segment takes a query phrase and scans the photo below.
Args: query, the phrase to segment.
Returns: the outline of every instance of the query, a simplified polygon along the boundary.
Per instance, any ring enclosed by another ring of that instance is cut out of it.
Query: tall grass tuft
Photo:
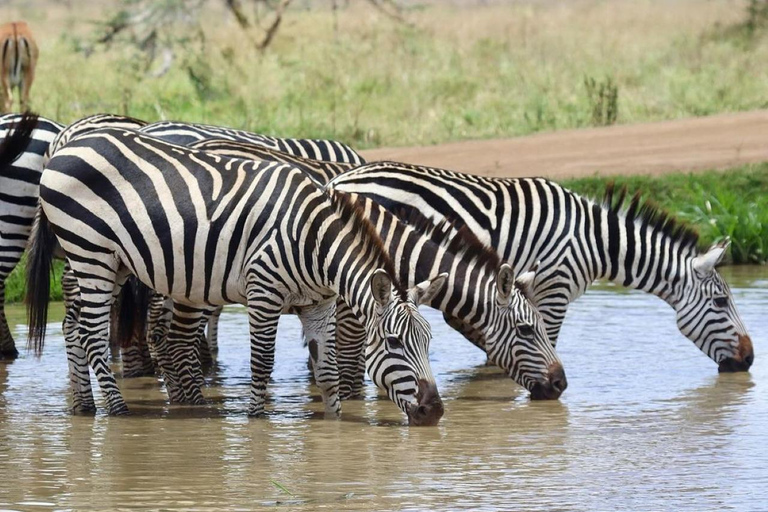
[[[611,77],[607,77],[604,81],[598,82],[592,77],[585,77],[584,82],[587,95],[588,103],[591,108],[592,124],[596,126],[608,126],[616,123],[618,116],[618,86],[612,81]]]
[[[703,237],[716,242],[730,236],[731,242],[730,254],[732,262],[736,264],[763,264],[768,262],[768,200],[764,196],[746,202],[741,195],[732,191],[725,190],[710,194],[703,207],[699,206],[692,207],[685,215],[690,221],[699,226]]]

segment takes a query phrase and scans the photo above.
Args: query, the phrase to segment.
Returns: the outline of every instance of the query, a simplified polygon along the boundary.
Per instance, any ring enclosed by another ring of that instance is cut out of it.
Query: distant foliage
[[[757,31],[768,27],[768,0],[750,0],[747,9],[747,17],[744,23],[745,28],[750,34],[754,34]]]
[[[584,82],[589,105],[591,109],[591,114],[592,124],[596,126],[608,126],[616,123],[618,115],[618,86],[612,81],[611,77],[607,77],[604,81],[598,82],[592,77],[585,77]]]

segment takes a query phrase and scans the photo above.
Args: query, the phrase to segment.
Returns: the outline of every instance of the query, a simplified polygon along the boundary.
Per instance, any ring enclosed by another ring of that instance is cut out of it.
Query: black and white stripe
[[[130,130],[102,129],[72,140],[53,155],[41,179],[40,205],[72,267],[80,287],[79,308],[80,340],[112,414],[127,410],[106,360],[106,335],[112,296],[130,273],[144,284],[174,300],[174,315],[190,334],[197,333],[200,311],[223,304],[240,303],[248,305],[252,355],[252,381],[249,414],[261,414],[274,356],[274,340],[278,317],[287,307],[297,307],[315,359],[316,379],[324,395],[327,412],[339,411],[333,339],[336,296],[341,295],[366,325],[373,378],[414,423],[435,423],[443,413],[428,361],[429,326],[419,313],[414,298],[427,295],[444,281],[444,277],[414,289],[409,300],[390,276],[395,273],[376,233],[341,193],[327,194],[302,172],[285,164],[250,162],[178,147]],[[177,377],[187,390],[198,386],[187,359],[193,353],[182,339],[168,349]],[[45,229],[38,229],[36,237],[46,237]]]
[[[161,121],[146,126],[140,131],[179,145],[189,145],[207,139],[230,140],[255,144],[286,153],[315,160],[346,163],[357,165],[365,163],[364,158],[347,145],[334,140],[280,138],[217,126],[169,121]]]
[[[376,225],[395,264],[401,280],[414,286],[440,270],[454,270],[454,266],[461,271],[442,301],[433,301],[433,305],[440,310],[465,332],[471,331],[475,336],[474,340],[487,350],[491,359],[519,383],[531,391],[534,398],[557,398],[567,385],[562,367],[548,340],[538,313],[523,293],[524,285],[534,276],[530,272],[516,282],[510,266],[502,266],[495,253],[486,248],[467,231],[436,233],[434,224],[423,218],[416,223],[438,239],[431,240],[369,201],[362,200],[366,214]],[[344,398],[358,393],[365,367],[363,353],[365,331],[341,300],[337,307],[337,346],[341,383],[340,394]],[[189,146],[233,157],[262,161],[289,162],[323,183],[349,169],[349,164],[338,164],[305,159],[252,144],[210,139]],[[508,287],[503,295],[493,284],[503,280]],[[446,239],[454,241],[453,250],[463,256],[454,256],[445,245]]]
[[[492,179],[438,169],[388,162],[377,162],[358,167],[333,179],[329,185],[337,190],[365,195],[393,212],[416,209],[424,215],[450,219],[463,224],[516,268],[524,269],[539,261],[541,266],[534,284],[534,300],[546,323],[550,340],[556,341],[569,303],[579,297],[594,280],[605,279],[660,296],[676,310],[679,329],[725,371],[748,369],[754,357],[750,339],[736,310],[728,286],[714,267],[725,251],[727,243],[712,247],[708,252],[700,253],[696,247],[697,237],[689,230],[677,226],[671,218],[636,197],[628,202],[622,193],[616,198],[611,190],[604,202],[588,200],[548,180],[539,178]]]
[[[412,287],[441,271],[451,276],[442,290],[427,303],[438,310],[474,342],[487,352],[489,359],[503,369],[510,377],[529,390],[535,399],[557,399],[567,386],[564,370],[547,336],[542,318],[528,298],[536,270],[520,273],[517,279],[511,265],[502,264],[497,254],[482,244],[466,228],[454,229],[450,223],[434,224],[422,216],[412,213],[407,224],[369,199],[359,196],[358,201],[370,222],[375,225],[393,261],[400,280]],[[340,302],[337,318],[337,343],[342,397],[355,394],[364,370],[359,363],[364,341],[365,330],[353,316],[344,311],[344,304]]]
[[[19,158],[0,172],[0,359],[12,359],[19,356],[4,313],[5,288],[5,280],[20,260],[25,249],[32,225],[38,197],[39,183],[45,151],[62,128],[58,123],[39,117],[37,126],[32,133],[32,137],[26,149]],[[0,141],[4,141],[21,119],[21,115],[8,114],[0,116]]]

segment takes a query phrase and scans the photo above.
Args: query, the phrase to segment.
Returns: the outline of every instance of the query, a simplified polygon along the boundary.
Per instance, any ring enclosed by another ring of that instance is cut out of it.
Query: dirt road
[[[362,152],[368,161],[387,159],[444,168],[495,177],[542,176],[557,179],[595,175],[642,174],[660,174],[682,170],[693,171],[728,168],[747,163],[768,161],[768,110],[651,123],[564,131],[507,139],[468,141],[425,147],[401,148],[381,148]]]

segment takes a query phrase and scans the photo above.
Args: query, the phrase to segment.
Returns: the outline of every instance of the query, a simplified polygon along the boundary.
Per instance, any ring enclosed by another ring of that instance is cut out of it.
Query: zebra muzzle
[[[432,426],[437,425],[444,413],[444,407],[435,383],[420,379],[418,382],[418,392],[416,396],[417,403],[407,405],[407,413],[409,421],[409,425],[418,426]]]
[[[723,359],[719,364],[719,373],[727,373],[748,371],[754,361],[754,352],[751,338],[747,335],[739,335],[735,356]]]
[[[535,383],[530,390],[532,400],[555,400],[559,398],[562,393],[567,387],[567,381],[563,367],[561,363],[557,362],[550,365],[547,379]]]

